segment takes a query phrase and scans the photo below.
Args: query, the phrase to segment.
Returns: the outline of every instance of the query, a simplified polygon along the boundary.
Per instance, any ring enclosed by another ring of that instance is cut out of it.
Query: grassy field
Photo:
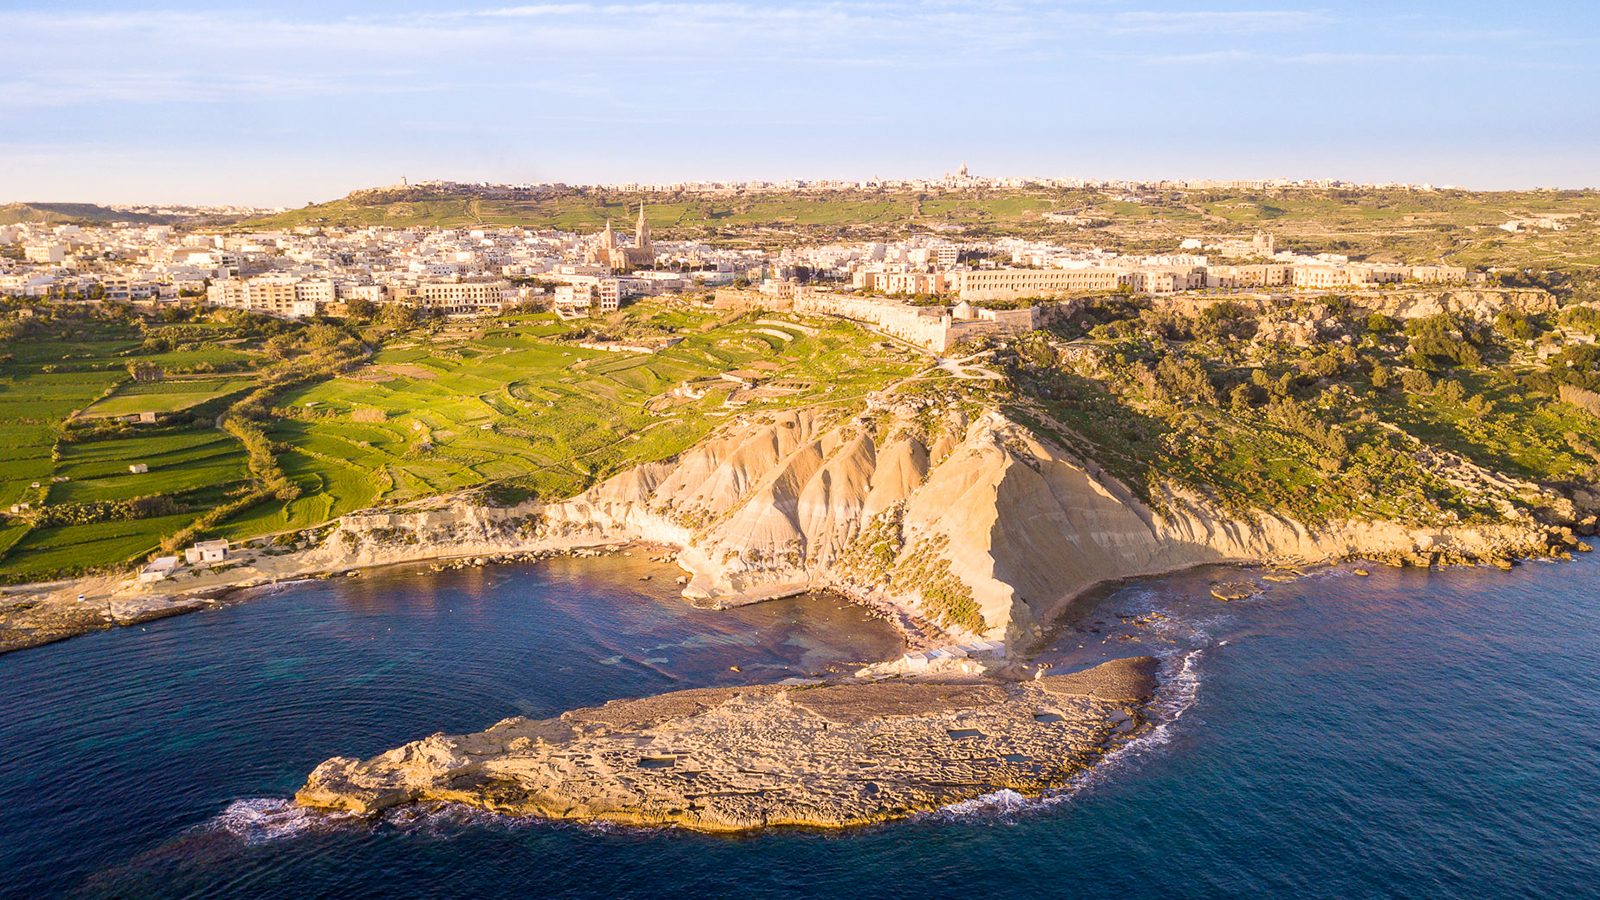
[[[550,315],[516,317],[381,350],[358,372],[288,393],[272,439],[294,448],[284,467],[303,486],[301,498],[256,508],[227,525],[229,535],[301,527],[383,500],[403,500],[495,481],[546,496],[568,496],[625,467],[678,454],[734,412],[805,405],[858,406],[866,393],[914,370],[912,357],[871,349],[876,340],[854,325],[771,315],[720,324],[715,314],[644,304],[620,312],[607,327],[625,332],[651,331],[683,338],[675,346],[654,354],[599,351],[558,339],[574,330]],[[753,365],[764,366],[764,379],[779,390],[743,392],[719,374]]]
[[[253,503],[202,534],[237,539],[301,529],[380,502],[402,501],[495,482],[510,496],[567,496],[626,466],[677,454],[734,413],[807,404],[856,410],[867,393],[914,371],[915,358],[846,323],[771,315],[739,315],[643,302],[605,319],[567,325],[552,315],[529,315],[422,328],[381,341],[364,365],[340,376],[303,383],[280,394],[264,426],[276,462],[299,495]],[[254,341],[222,346],[242,332],[237,322],[121,323],[93,320],[52,322],[0,349],[0,509],[26,501],[35,513],[83,510],[81,517],[32,525],[27,515],[0,522],[0,580],[47,578],[130,562],[210,512],[260,487],[243,444],[215,424],[221,413],[256,385]],[[161,381],[134,382],[127,373],[134,360],[184,372]],[[583,348],[580,343],[640,343],[672,344],[656,354]],[[719,376],[739,368],[759,372],[762,388],[751,391]],[[172,502],[151,512],[114,512],[154,497]],[[145,411],[158,413],[156,424],[125,424],[114,417]]]
[[[117,416],[146,412],[167,413],[189,409],[202,403],[244,391],[254,384],[253,380],[242,378],[198,378],[152,382],[124,382],[110,395],[92,404],[80,414],[87,418]]]
[[[144,557],[156,549],[165,535],[178,531],[194,518],[192,514],[182,513],[163,517],[33,529],[20,537],[6,554],[0,573],[21,580],[44,579],[86,571]]]
[[[252,355],[202,340],[147,350],[144,339],[166,327],[90,316],[34,324],[35,331],[6,340],[0,350],[0,512],[23,502],[34,508],[112,503],[154,496],[170,497],[182,511],[157,517],[31,528],[19,518],[0,526],[0,580],[31,579],[119,564],[154,550],[163,536],[176,531],[247,484],[243,450],[232,438],[207,424],[173,418],[156,425],[114,426],[102,418],[147,410],[168,414],[212,408],[251,385],[248,375],[133,383],[126,368],[131,361],[149,362],[169,370],[216,366],[237,367],[252,361]],[[135,475],[129,465],[147,464],[149,472]],[[233,332],[220,330],[215,337],[228,338]]]
[[[239,482],[247,478],[243,450],[228,434],[217,430],[173,429],[158,433],[63,444],[55,473],[70,480],[51,484],[49,501],[81,503],[125,500],[137,497],[182,494],[211,486]],[[149,467],[145,473],[130,473],[130,466],[136,463]]]

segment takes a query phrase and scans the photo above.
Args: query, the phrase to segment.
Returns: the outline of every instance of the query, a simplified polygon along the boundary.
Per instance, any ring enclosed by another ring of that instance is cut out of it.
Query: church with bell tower
[[[654,265],[655,254],[643,203],[641,203],[632,246],[623,245],[618,240],[609,220],[596,246],[590,255],[593,262],[604,264],[614,271],[625,271]]]

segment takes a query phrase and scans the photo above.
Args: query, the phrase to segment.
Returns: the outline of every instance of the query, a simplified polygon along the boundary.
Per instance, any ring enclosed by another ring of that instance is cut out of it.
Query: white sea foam
[[[1167,744],[1171,741],[1172,727],[1196,703],[1200,682],[1197,666],[1204,649],[1194,649],[1180,655],[1174,654],[1164,659],[1160,685],[1152,701],[1150,708],[1155,723],[1151,729],[1108,756],[1107,761]]]
[[[318,579],[306,578],[297,578],[267,583],[259,586],[259,589],[269,593],[275,593],[296,586],[314,583]]]
[[[235,801],[207,824],[207,828],[224,831],[236,836],[250,844],[260,844],[293,838],[309,831],[328,819],[282,798],[252,798]]]
[[[1009,789],[1002,790],[942,807],[927,815],[933,817],[951,819],[1004,816],[1024,811],[1038,805],[1038,799],[1028,797]]]
[[[1007,789],[943,807],[915,818],[924,819],[967,819],[1000,818],[1053,807],[1069,801],[1087,789],[1125,771],[1141,756],[1170,743],[1173,737],[1173,727],[1196,703],[1200,682],[1197,667],[1203,648],[1164,657],[1159,687],[1148,708],[1152,725],[1148,730],[1108,754],[1096,765],[1078,775],[1061,788],[1036,798],[1029,798]]]

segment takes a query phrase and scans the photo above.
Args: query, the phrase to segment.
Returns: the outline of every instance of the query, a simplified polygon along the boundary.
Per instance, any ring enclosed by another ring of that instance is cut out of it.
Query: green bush
[[[1408,394],[1431,394],[1434,388],[1433,380],[1426,372],[1418,370],[1409,370],[1403,373],[1401,381],[1402,387]]]

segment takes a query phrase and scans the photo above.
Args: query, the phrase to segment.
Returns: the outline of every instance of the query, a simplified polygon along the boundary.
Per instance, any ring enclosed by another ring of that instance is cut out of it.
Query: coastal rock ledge
[[[940,682],[900,680],[795,686],[775,685],[688,690],[571,711],[547,720],[507,719],[479,734],[428,737],[364,761],[336,756],[317,767],[295,798],[304,807],[371,815],[397,805],[430,801],[457,802],[504,814],[647,826],[676,825],[704,831],[732,832],[772,826],[844,827],[887,821],[1007,789],[1031,796],[1062,786],[1144,726],[1143,710],[1155,687],[1156,659],[1139,657],[1111,661],[1086,671],[1019,682]]]

